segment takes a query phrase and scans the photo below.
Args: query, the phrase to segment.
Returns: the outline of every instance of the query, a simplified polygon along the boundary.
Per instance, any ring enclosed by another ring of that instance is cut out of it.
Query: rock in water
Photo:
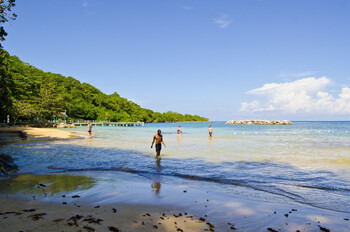
[[[292,125],[292,122],[291,122],[287,120],[279,121],[281,120],[229,120],[231,121],[227,121],[226,124],[237,124],[254,125]]]
[[[11,156],[4,154],[0,154],[0,175],[6,176],[18,170],[18,167],[14,162],[13,158]]]

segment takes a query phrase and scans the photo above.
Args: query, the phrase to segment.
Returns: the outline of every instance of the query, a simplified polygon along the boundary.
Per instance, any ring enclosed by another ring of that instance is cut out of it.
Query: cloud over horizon
[[[259,99],[248,102],[242,102],[240,110],[242,112],[269,112],[274,111],[278,112],[295,114],[300,113],[308,114],[341,115],[350,115],[350,87],[343,87],[338,95],[334,96],[325,89],[332,83],[331,79],[324,77],[317,78],[315,77],[307,77],[290,82],[280,83],[268,83],[259,88],[248,91],[248,94],[258,95]]]

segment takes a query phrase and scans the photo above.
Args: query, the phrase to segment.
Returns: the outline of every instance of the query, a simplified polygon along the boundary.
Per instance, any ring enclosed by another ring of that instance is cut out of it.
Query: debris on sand
[[[121,231],[117,228],[113,226],[109,226],[108,229],[113,232],[119,232]]]
[[[35,209],[24,209],[21,211],[28,212],[33,212],[37,210]]]
[[[330,232],[330,230],[326,228],[319,225],[320,230],[324,232]]]
[[[45,217],[46,213],[39,213],[37,214],[29,215],[28,218],[32,218],[35,222],[36,221],[43,218],[44,215]]]
[[[89,223],[100,224],[101,221],[103,221],[103,219],[95,218],[91,215],[88,215],[87,218],[86,218],[82,221],[87,221]]]

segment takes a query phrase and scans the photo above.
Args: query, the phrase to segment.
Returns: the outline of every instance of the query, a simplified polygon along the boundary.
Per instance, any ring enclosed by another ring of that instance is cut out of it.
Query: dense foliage
[[[14,121],[18,119],[33,121],[39,119],[44,121],[51,120],[55,117],[60,116],[60,112],[66,111],[69,119],[78,120],[76,119],[107,121],[123,121],[134,122],[138,121],[147,122],[167,122],[190,121],[208,121],[208,119],[195,115],[184,115],[170,111],[165,113],[154,112],[151,110],[142,108],[133,102],[121,97],[116,93],[108,95],[87,83],[81,83],[72,77],[65,77],[61,75],[43,71],[21,61],[18,57],[9,55],[6,51],[2,50],[3,62],[4,67],[2,69],[3,74],[6,78],[6,83],[2,83],[3,89],[1,104],[2,108],[1,119],[1,123],[9,113]]]
[[[5,23],[11,20],[15,20],[17,16],[17,15],[13,13],[11,15],[11,10],[15,5],[15,0],[0,0],[0,119],[4,117],[4,115],[8,115],[10,109],[6,106],[8,106],[12,105],[9,88],[11,83],[11,82],[6,73],[5,57],[9,55],[2,49],[3,47],[1,42],[4,41],[7,34],[3,26]]]
[[[6,40],[5,39],[5,36],[7,36],[7,34],[3,26],[2,25],[10,20],[15,20],[17,16],[15,13],[11,13],[11,9],[15,6],[15,0],[0,0],[0,48],[2,48],[1,40],[2,41]]]

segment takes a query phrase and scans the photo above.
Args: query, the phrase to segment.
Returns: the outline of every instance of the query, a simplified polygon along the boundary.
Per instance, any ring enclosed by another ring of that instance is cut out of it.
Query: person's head
[[[211,127],[211,125],[208,126]]]
[[[161,134],[161,130],[159,129],[158,128],[157,134],[160,135]]]
[[[178,127],[181,128],[180,124]]]

